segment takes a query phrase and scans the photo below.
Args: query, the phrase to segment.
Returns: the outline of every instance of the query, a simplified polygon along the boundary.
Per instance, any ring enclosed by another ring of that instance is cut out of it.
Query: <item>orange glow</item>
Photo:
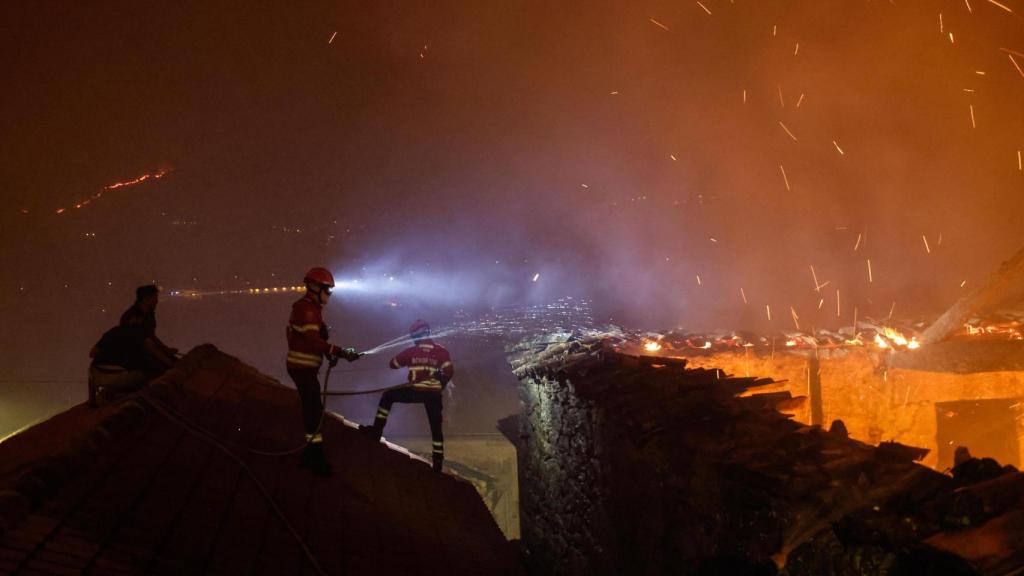
[[[648,352],[655,352],[661,350],[662,347],[661,344],[656,341],[650,340],[652,341],[647,341],[644,345],[644,350]]]

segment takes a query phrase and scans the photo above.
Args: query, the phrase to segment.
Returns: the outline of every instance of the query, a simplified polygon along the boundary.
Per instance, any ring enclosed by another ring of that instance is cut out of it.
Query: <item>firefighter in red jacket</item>
[[[320,476],[329,476],[332,472],[323,452],[321,425],[324,411],[318,374],[323,358],[327,357],[332,366],[342,357],[351,362],[359,358],[360,354],[351,348],[342,349],[328,342],[329,328],[322,320],[322,307],[327,304],[335,283],[332,274],[324,268],[317,267],[309,270],[304,279],[307,290],[304,296],[293,304],[287,330],[288,353],[287,358],[287,372],[295,384],[300,398],[306,443],[302,456],[302,465]]]
[[[401,352],[390,361],[390,368],[395,369],[408,366],[408,381],[410,386],[385,392],[381,398],[373,425],[365,428],[376,441],[380,439],[391,408],[394,403],[422,403],[425,407],[432,435],[432,445],[433,467],[436,472],[442,472],[444,454],[442,424],[442,391],[455,373],[448,350],[431,340],[429,324],[422,320],[417,320],[410,328],[410,337],[415,342],[413,346]]]

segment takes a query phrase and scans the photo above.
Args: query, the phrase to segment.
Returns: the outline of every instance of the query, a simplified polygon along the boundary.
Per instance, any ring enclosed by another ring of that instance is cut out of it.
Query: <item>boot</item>
[[[437,473],[443,473],[443,467],[444,455],[433,454],[433,470]]]
[[[359,431],[364,434],[368,437],[375,441],[379,442],[381,440],[383,428],[375,425],[359,425]]]
[[[308,469],[316,475],[322,477],[332,477],[332,468],[325,456],[322,443],[314,443],[306,446],[302,453],[301,460],[302,467]]]

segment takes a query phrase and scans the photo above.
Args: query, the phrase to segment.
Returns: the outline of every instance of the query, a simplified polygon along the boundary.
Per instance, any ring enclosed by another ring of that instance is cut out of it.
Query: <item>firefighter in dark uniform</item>
[[[306,445],[302,454],[302,465],[320,476],[331,476],[331,468],[323,453],[321,426],[324,411],[318,373],[325,356],[333,366],[340,357],[352,362],[361,356],[352,348],[343,349],[328,342],[329,328],[322,320],[322,308],[328,301],[335,283],[332,274],[324,268],[317,267],[309,270],[304,279],[307,290],[304,296],[293,304],[287,330],[288,353],[287,358],[287,371],[296,386],[300,398]]]
[[[442,472],[444,457],[442,418],[443,400],[442,391],[455,373],[448,350],[431,340],[429,324],[422,320],[417,320],[410,328],[410,336],[415,345],[402,351],[389,362],[392,369],[408,367],[408,387],[388,391],[383,394],[372,426],[363,427],[374,439],[379,440],[382,435],[390,410],[394,403],[420,403],[424,405],[431,431],[433,467],[436,472]]]

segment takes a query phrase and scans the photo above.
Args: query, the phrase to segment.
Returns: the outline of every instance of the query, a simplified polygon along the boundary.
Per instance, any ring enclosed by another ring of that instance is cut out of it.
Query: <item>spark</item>
[[[803,93],[801,93],[796,104],[796,107],[799,108],[804,98],[805,94]]]
[[[927,254],[930,254],[930,248],[926,235],[922,235],[922,238],[926,251]]]
[[[666,26],[653,18],[650,18],[650,22],[661,28],[666,31],[670,31],[670,29]]]
[[[960,288],[964,288],[967,282],[966,278],[965,280],[962,281],[960,285]]]
[[[773,25],[772,35],[773,37],[777,36],[777,25]]]
[[[747,101],[747,90],[745,89],[743,89],[743,93],[742,95],[744,105]]]
[[[896,301],[893,301],[887,319],[887,321],[892,319],[896,305]]]
[[[589,188],[588,184],[582,183],[580,186],[585,189]]]
[[[845,153],[841,147],[838,144],[836,140],[833,140],[832,142],[834,146],[841,155],[845,155]]]
[[[838,288],[836,291],[836,307],[837,317],[841,317],[841,306],[840,291]]]
[[[766,311],[768,320],[770,321],[772,320],[771,316],[771,312],[770,305],[768,304],[766,304]]]
[[[972,126],[972,128],[976,128],[975,116],[974,113],[973,105],[969,105],[970,114]]]
[[[822,299],[819,299],[819,303],[817,309],[820,310],[822,309],[824,302],[824,298],[820,298]]]
[[[853,246],[853,251],[857,251],[861,243],[862,239],[862,233],[859,233],[854,248]]]
[[[780,170],[784,179],[785,184],[787,191],[791,191],[790,185],[785,171],[783,166],[781,164],[780,166]]]
[[[1007,12],[1012,14],[1013,12],[1010,8],[1000,3],[995,0],[988,0],[989,3],[994,5],[1006,11]]]
[[[977,76],[978,75],[983,76],[987,74],[985,72],[980,70],[976,70],[975,72]]]
[[[702,282],[701,278],[699,274],[696,274],[696,279],[698,286],[702,286]]]
[[[943,16],[941,12],[939,14],[940,34],[944,34],[944,31]]]
[[[652,340],[645,343],[644,346],[645,351],[651,352],[655,352],[661,349],[663,347],[657,342]]]
[[[677,158],[673,155],[671,154],[669,155],[670,157],[673,161],[677,161]]]
[[[973,15],[973,11],[970,4],[969,5],[969,0],[965,0],[965,3],[969,13]]]
[[[867,259],[867,268],[869,283],[873,283],[873,278],[872,267],[870,259]]]
[[[858,308],[854,306],[853,319],[853,326],[854,334],[855,338],[858,330],[857,316],[858,318]]]
[[[793,320],[795,327],[797,331],[800,331],[799,318],[795,310],[792,306],[790,306],[791,316]]]
[[[780,104],[781,107],[785,107],[782,89],[781,85],[777,85],[778,93]]]
[[[955,44],[954,36],[952,32],[950,32],[949,35],[948,34],[951,44]]]
[[[1021,76],[1024,77],[1024,72],[1013,56],[1013,54],[1008,54],[1008,56],[1011,62]]]
[[[710,10],[702,3],[699,1],[695,2],[709,15],[711,15],[712,14]]]
[[[335,31],[331,36],[328,42],[329,44],[333,43],[333,41],[337,35],[337,31]]]
[[[810,270],[815,287],[815,291],[821,292],[820,291],[821,285],[820,285],[814,268],[813,265],[809,265]]]
[[[1020,171],[1024,171],[1024,164],[1022,164],[1022,151],[1018,149],[1017,153],[1018,163],[1018,170]]]
[[[748,300],[744,290],[744,288],[740,287],[740,292],[742,300],[745,305],[748,304]]]
[[[794,56],[798,55],[799,47],[799,42],[795,43]]]
[[[532,279],[532,282],[537,282],[539,278],[540,274],[536,272]]]
[[[779,124],[782,128],[793,140],[793,141],[797,141],[797,139],[795,135],[790,131],[782,121],[777,122],[779,123]]]

